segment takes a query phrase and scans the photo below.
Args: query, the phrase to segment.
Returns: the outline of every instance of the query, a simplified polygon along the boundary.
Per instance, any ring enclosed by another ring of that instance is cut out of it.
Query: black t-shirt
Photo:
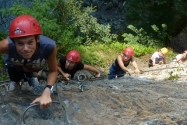
[[[112,65],[115,70],[122,70],[118,63],[117,58],[114,63]],[[126,67],[130,64],[131,61],[132,63],[132,58],[130,59],[129,60],[127,64],[124,64],[125,68]]]
[[[80,63],[77,64],[75,68],[71,70],[65,69],[66,57],[64,56],[62,56],[59,61],[60,65],[61,65],[61,69],[64,70],[62,71],[71,75],[71,78],[73,78],[75,74],[78,70],[82,70],[84,68],[84,64],[80,62]]]

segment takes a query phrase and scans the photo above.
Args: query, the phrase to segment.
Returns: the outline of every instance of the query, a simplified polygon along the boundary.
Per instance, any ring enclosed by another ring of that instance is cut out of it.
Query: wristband
[[[47,88],[49,88],[51,93],[53,93],[53,86],[49,85],[46,85],[44,89]]]

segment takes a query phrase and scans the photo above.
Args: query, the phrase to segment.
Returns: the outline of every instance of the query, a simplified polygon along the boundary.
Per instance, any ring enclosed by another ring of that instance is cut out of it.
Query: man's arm
[[[87,70],[88,70],[95,73],[95,77],[100,77],[100,73],[97,69],[92,66],[84,64],[84,69]]]
[[[160,64],[156,64],[156,58],[154,57],[152,61],[153,61],[153,66],[158,66]]]
[[[138,66],[135,60],[134,61],[134,56],[132,59],[132,64],[135,69],[135,73],[140,73]]]
[[[164,56],[163,61],[163,63],[166,64],[166,58]]]
[[[47,85],[49,85],[53,86],[56,80],[57,76],[57,68],[56,55],[57,51],[56,53],[57,49],[56,51],[56,46],[55,46],[53,51],[51,55],[50,56],[47,61],[48,63],[49,71],[47,79]],[[46,87],[43,92],[41,96],[35,99],[31,104],[33,104],[37,102],[40,102],[40,108],[43,109],[48,107],[51,106],[52,102],[51,96],[50,98],[51,93],[50,89],[47,87]]]
[[[61,75],[67,79],[65,80],[69,80],[69,77],[72,75],[69,74],[64,72],[61,68],[60,59],[57,65],[57,66],[58,73],[63,74]]]
[[[56,53],[57,53],[56,46],[55,46],[53,51],[51,55],[50,56],[47,61],[48,63],[49,71],[47,79],[47,85],[52,85],[53,86],[56,81],[57,75],[57,68]]]
[[[8,54],[8,39],[7,38],[3,40],[0,42],[0,54]]]

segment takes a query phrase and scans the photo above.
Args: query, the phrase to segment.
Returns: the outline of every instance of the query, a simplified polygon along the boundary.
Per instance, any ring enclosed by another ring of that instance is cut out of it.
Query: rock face
[[[185,79],[182,74],[182,71],[185,75],[187,70],[176,70],[173,64],[169,64],[158,67],[150,68],[149,69],[154,71],[145,72],[141,74],[132,76],[127,76],[112,80],[107,79],[91,81],[82,81],[80,82],[71,80],[67,86],[62,82],[56,83],[58,96],[56,94],[52,94],[53,101],[58,101],[60,100],[61,104],[57,103],[53,103],[51,107],[41,111],[37,105],[30,108],[26,111],[23,118],[23,114],[33,100],[37,97],[32,94],[32,88],[27,86],[28,85],[23,86],[21,91],[9,93],[2,91],[2,95],[5,95],[4,102],[2,102],[0,109],[0,125],[20,125],[24,123],[27,125],[39,125],[43,124],[48,125],[183,125],[187,124],[186,118],[187,110],[187,84]],[[169,74],[172,71],[180,76],[178,79],[168,80]],[[84,89],[83,93],[79,90],[81,83]],[[165,68],[164,67],[169,69],[159,70],[153,70],[156,69]],[[179,68],[183,66],[181,64]],[[144,69],[144,71],[148,70],[148,69]]]

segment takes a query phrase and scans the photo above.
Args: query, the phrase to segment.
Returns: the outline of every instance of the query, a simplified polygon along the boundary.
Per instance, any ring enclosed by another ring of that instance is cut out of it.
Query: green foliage
[[[9,35],[5,32],[0,31],[0,40],[6,39],[5,38]],[[4,67],[4,64],[3,55],[0,55],[0,67]]]
[[[177,71],[184,71],[184,68],[183,67],[179,67],[178,69],[177,67]]]
[[[0,77],[0,81],[8,80],[9,78],[10,77],[6,74],[1,74]]]
[[[8,35],[6,32],[0,31],[0,40],[1,40],[5,39]]]
[[[0,55],[0,67],[4,67],[5,64],[3,59],[4,55]]]
[[[167,62],[172,62],[176,57],[178,53],[176,53],[171,49],[169,49],[169,50],[166,57]]]
[[[111,49],[111,47],[113,52],[114,50],[119,53],[123,52],[123,51],[126,47],[130,47],[129,46],[133,48],[135,52],[135,56],[138,57],[142,56],[149,53],[153,53],[155,50],[154,48],[145,46],[137,43],[136,44],[132,43],[128,43],[128,44],[118,42],[114,42],[106,46],[110,47],[107,49]],[[104,49],[106,52],[106,47]]]
[[[153,53],[154,51],[155,53],[155,48],[149,46],[149,47],[141,45],[134,45],[133,47],[135,52],[135,56],[138,57],[144,56],[144,55]],[[132,45],[131,44],[131,46],[132,46]]]
[[[170,77],[169,75],[168,81],[169,80],[178,80],[179,76],[177,74],[173,74],[173,71],[169,72]]]
[[[130,33],[124,33],[122,36],[124,37],[124,41],[127,43],[136,44],[138,43],[146,46],[163,46],[164,43],[162,42],[166,39],[171,39],[171,37],[167,34],[166,29],[167,31],[167,26],[164,24],[162,24],[162,30],[161,30],[155,25],[153,25],[151,26],[153,30],[157,36],[157,38],[154,37],[152,33],[147,33],[144,29],[140,28],[139,30],[135,27],[132,25],[130,25],[127,27],[135,33],[135,35],[134,35]]]
[[[100,42],[109,43],[113,40],[117,38],[117,35],[115,34],[111,34],[110,31],[110,25],[106,25],[106,26],[103,25],[98,23],[96,18],[89,14],[95,11],[93,7],[86,7],[85,9],[84,7],[82,14],[80,15],[74,15],[74,17],[72,17],[76,20],[73,24],[78,30],[78,34],[83,37],[84,37],[83,42],[84,44],[88,45],[94,42]]]
[[[58,56],[59,57],[62,55],[66,54],[66,52],[67,54],[69,50],[70,52],[70,50],[79,48],[80,44],[81,46],[82,40],[83,38],[79,36],[75,37],[74,38],[74,33],[72,29],[71,28],[71,27],[67,28],[62,32],[62,33],[57,42]]]
[[[166,24],[168,27],[167,33],[171,36],[173,37],[180,33],[186,25],[187,21],[187,12],[186,14],[187,8],[187,2],[183,0],[127,0],[125,6],[126,4],[126,12],[124,16],[125,16],[127,20],[126,21],[125,27],[130,24],[138,28],[143,28],[145,31],[153,34],[153,37],[157,37],[157,35],[152,31],[151,27],[148,27],[153,24],[154,24],[160,28],[161,30],[161,24]],[[170,42],[170,40],[168,39],[164,39],[163,43],[166,44]]]

